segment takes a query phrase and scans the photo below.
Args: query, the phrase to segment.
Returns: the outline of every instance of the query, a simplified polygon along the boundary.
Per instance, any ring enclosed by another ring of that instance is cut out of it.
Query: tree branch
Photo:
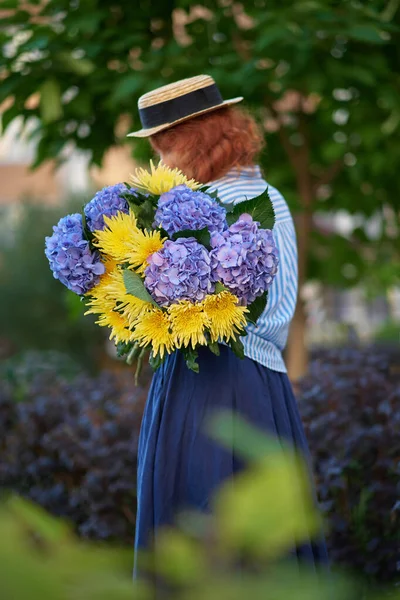
[[[315,183],[314,186],[314,191],[317,191],[318,188],[324,185],[329,185],[336,177],[340,172],[344,166],[343,159],[339,159],[330,165]]]

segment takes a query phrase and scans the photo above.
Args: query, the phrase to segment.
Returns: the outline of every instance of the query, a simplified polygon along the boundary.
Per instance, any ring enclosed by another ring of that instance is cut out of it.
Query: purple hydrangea
[[[181,238],[176,241],[166,241],[162,249],[148,257],[149,266],[145,269],[145,285],[156,302],[162,306],[166,306],[183,299],[197,302],[202,300],[215,289],[210,280],[211,272],[210,257],[207,250],[193,238]]]
[[[276,274],[279,261],[278,252],[271,230],[261,229],[258,223],[254,221],[250,215],[244,214],[227,230],[213,235],[211,239],[212,249],[210,253],[212,269],[212,278],[213,282],[221,281],[231,292],[237,296],[243,305],[249,305],[269,288]]]
[[[104,216],[110,217],[114,216],[119,212],[128,213],[129,209],[128,202],[120,194],[128,192],[127,187],[122,183],[111,186],[105,187],[97,193],[94,197],[84,208],[86,223],[90,231],[103,230],[105,226],[104,220]]]
[[[155,224],[166,230],[169,235],[185,230],[199,230],[207,227],[211,233],[216,232],[221,232],[227,228],[225,209],[206,193],[192,190],[184,185],[180,185],[161,195],[158,202],[158,208],[155,214]]]
[[[51,269],[55,278],[60,280],[66,287],[77,294],[81,295],[85,293],[97,284],[100,276],[105,272],[105,268],[100,259],[99,252],[91,252],[88,241],[84,237],[82,218],[82,214],[73,214],[61,218],[57,225],[52,228],[54,232],[50,237],[46,237],[45,252],[50,264]]]

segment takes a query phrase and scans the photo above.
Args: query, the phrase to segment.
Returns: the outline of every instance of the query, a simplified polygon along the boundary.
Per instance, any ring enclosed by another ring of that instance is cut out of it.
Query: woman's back
[[[307,455],[307,445],[300,417],[281,353],[285,345],[297,295],[297,258],[296,237],[291,216],[285,201],[278,191],[268,186],[276,217],[274,236],[280,255],[280,261],[276,277],[270,289],[266,309],[255,326],[248,326],[248,335],[242,339],[246,356],[241,360],[227,345],[219,345],[216,356],[206,347],[200,349],[198,355],[199,374],[187,369],[184,356],[179,351],[169,355],[154,376],[143,418],[138,455],[136,550],[146,548],[153,541],[157,545],[158,528],[171,525],[180,511],[198,511],[208,513],[211,509],[213,496],[221,484],[241,471],[244,463],[239,460],[233,443],[222,447],[208,435],[209,420],[217,413],[237,415],[267,434]],[[232,107],[240,98],[224,101],[214,81],[207,75],[172,84],[151,92],[138,100],[143,129],[135,133],[139,137],[149,136],[153,147],[167,166],[180,169],[186,176],[204,184],[208,181],[224,203],[239,202],[259,195],[268,187],[258,166],[253,166],[262,148],[264,133],[249,114]],[[301,547],[294,550],[298,559],[318,563],[326,560],[325,544],[305,539]],[[299,512],[306,509],[301,506],[302,500],[299,495]],[[299,494],[295,480],[293,494]]]
[[[278,273],[269,291],[267,306],[264,312],[257,322],[257,326],[251,325],[247,328],[248,334],[243,340],[246,356],[275,371],[286,372],[286,368],[282,357],[282,351],[286,344],[290,322],[293,316],[297,295],[297,282],[298,276],[296,235],[292,218],[288,207],[282,195],[265,181],[258,166],[250,167],[234,168],[225,176],[211,183],[211,190],[218,190],[219,197],[225,204],[237,203],[260,195],[267,187],[275,210],[276,222],[274,229],[274,236],[280,255],[280,261]]]

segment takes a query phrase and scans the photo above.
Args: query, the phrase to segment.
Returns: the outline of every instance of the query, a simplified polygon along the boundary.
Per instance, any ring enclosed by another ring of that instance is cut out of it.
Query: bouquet
[[[116,343],[119,356],[126,355],[129,364],[137,359],[139,368],[147,352],[152,368],[158,368],[169,354],[178,351],[183,353],[188,367],[198,373],[198,348],[205,345],[218,356],[220,343],[228,344],[239,357],[245,357],[241,337],[246,336],[247,323],[256,323],[266,305],[268,289],[276,275],[279,259],[273,236],[274,212],[267,191],[256,198],[233,205],[223,205],[216,193],[208,193],[208,188],[161,164],[156,167],[150,162],[150,170],[138,169],[130,182],[107,187],[98,192],[84,207],[82,213],[64,216],[53,229],[53,234],[46,238],[45,252],[54,276],[71,291],[79,295],[87,306],[86,314],[96,314],[98,325],[110,328],[110,338]]]

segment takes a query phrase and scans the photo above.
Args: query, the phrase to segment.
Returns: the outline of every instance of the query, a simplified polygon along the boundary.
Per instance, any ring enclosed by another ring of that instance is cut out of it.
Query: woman
[[[278,274],[269,292],[267,307],[256,326],[248,326],[248,336],[243,339],[246,358],[239,360],[228,347],[222,346],[219,358],[206,349],[199,356],[200,374],[188,370],[180,353],[172,354],[154,376],[143,418],[139,447],[138,484],[138,509],[136,529],[136,550],[143,548],[156,539],[157,528],[172,523],[179,510],[190,509],[208,511],[215,490],[223,480],[233,475],[240,467],[233,453],[225,450],[206,436],[205,425],[212,411],[223,409],[234,411],[266,432],[289,442],[307,455],[307,445],[295,400],[287,375],[282,353],[287,340],[289,325],[295,309],[297,290],[297,253],[295,232],[291,215],[284,199],[276,189],[267,185],[277,215],[274,236],[281,257]],[[139,98],[139,111],[144,129],[129,135],[150,138],[150,143],[167,166],[180,169],[187,176],[205,184],[209,182],[224,203],[237,202],[260,195],[267,186],[255,161],[263,146],[263,137],[253,118],[233,106],[243,98],[237,98],[224,102],[213,79],[207,76],[199,76],[162,87]],[[317,563],[326,559],[326,546],[309,542],[297,550],[297,555]]]

